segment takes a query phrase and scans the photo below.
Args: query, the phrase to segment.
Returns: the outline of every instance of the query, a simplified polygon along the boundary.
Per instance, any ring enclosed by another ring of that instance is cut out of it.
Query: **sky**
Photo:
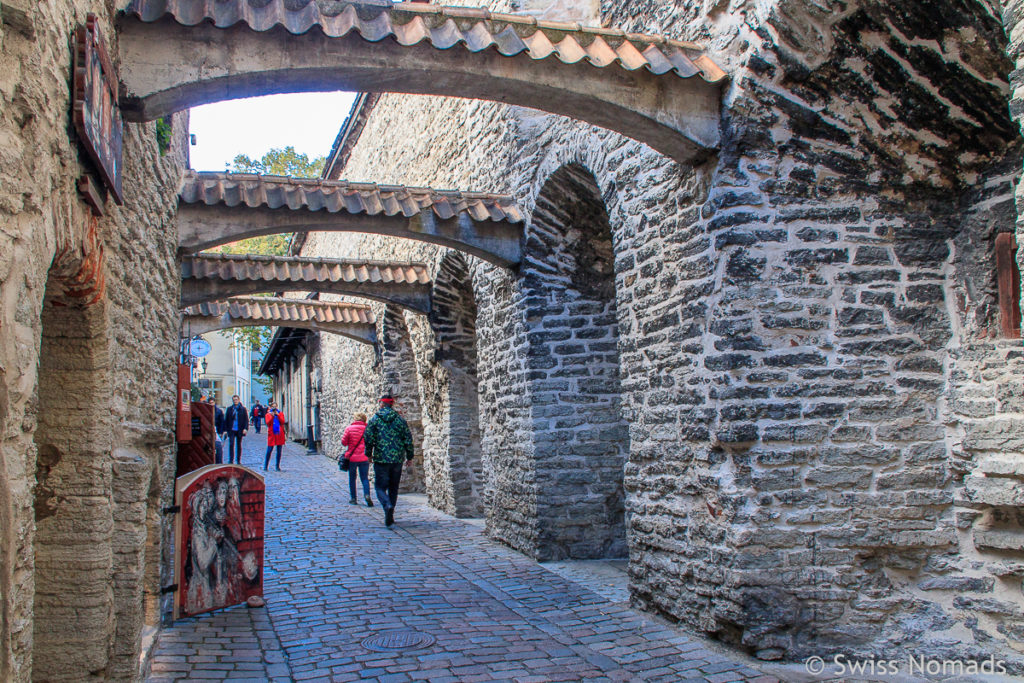
[[[196,145],[190,148],[190,162],[193,169],[200,171],[224,171],[237,154],[245,154],[256,160],[272,148],[282,148],[290,145],[311,158],[327,155],[356,94],[345,92],[330,93],[297,93],[227,101],[193,108],[190,115],[190,133],[196,135]]]

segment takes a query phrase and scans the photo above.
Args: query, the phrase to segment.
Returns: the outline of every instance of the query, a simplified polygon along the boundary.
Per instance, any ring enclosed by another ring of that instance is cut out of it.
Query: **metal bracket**
[[[173,593],[178,591],[179,585],[177,584],[171,584],[160,589],[161,594]]]
[[[181,505],[174,505],[176,506],[164,507],[161,512],[166,515],[169,514],[177,514],[181,512]]]

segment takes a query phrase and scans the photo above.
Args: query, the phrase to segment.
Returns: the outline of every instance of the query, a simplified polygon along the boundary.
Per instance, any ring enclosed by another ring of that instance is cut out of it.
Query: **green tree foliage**
[[[274,148],[270,150],[259,159],[255,160],[243,154],[236,155],[228,170],[233,172],[266,174],[288,176],[300,178],[315,178],[320,176],[327,160],[323,156],[311,159],[305,154],[299,154],[292,145],[284,148]],[[234,254],[287,255],[289,250],[291,234],[275,234],[244,239],[211,250],[219,253]],[[242,327],[233,329],[233,343],[246,345],[256,354],[266,352],[273,331],[267,327]],[[263,385],[269,390],[270,379],[254,376],[253,380]]]
[[[300,178],[315,178],[320,176],[327,160],[323,156],[310,160],[306,154],[299,154],[292,145],[284,148],[273,148],[256,161],[243,154],[236,155],[229,170],[234,172],[267,174],[289,176]],[[287,255],[291,234],[275,234],[247,239],[218,247],[214,250],[220,253],[241,254]]]
[[[240,154],[235,157],[229,170],[234,172],[255,173],[288,176],[299,178],[316,178],[320,176],[326,162],[326,157],[321,156],[310,160],[306,154],[299,154],[292,145],[284,148],[272,148],[258,160],[254,160],[244,154]]]
[[[169,152],[172,135],[172,120],[170,116],[157,119],[155,126],[156,132],[156,137],[160,154],[161,156],[165,156]]]
[[[243,345],[256,352],[260,352],[265,351],[272,335],[271,328],[264,326],[257,327],[246,327],[232,328],[233,343]]]
[[[226,254],[250,254],[273,255],[288,255],[291,234],[273,234],[263,236],[248,238],[214,248],[210,251]]]

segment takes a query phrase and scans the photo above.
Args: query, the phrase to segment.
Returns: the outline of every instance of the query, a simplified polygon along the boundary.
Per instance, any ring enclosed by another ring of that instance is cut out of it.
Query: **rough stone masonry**
[[[1024,672],[1023,440],[1021,340],[1002,338],[995,260],[996,235],[1015,232],[1014,192],[1021,178],[1018,70],[1024,3],[845,0],[609,1],[600,4],[602,24],[705,43],[733,75],[724,95],[723,144],[719,155],[700,167],[684,168],[634,141],[576,122],[498,104],[397,95],[379,96],[336,178],[514,193],[529,213],[524,264],[510,271],[438,247],[379,237],[314,232],[303,245],[304,254],[431,262],[436,292],[430,317],[377,306],[382,338],[406,338],[415,361],[415,392],[406,354],[400,367],[385,361],[361,382],[346,368],[374,366],[369,348],[325,336],[320,360],[325,379],[323,407],[325,441],[333,445],[353,408],[368,405],[381,384],[397,384],[422,417],[426,486],[433,505],[450,513],[486,516],[489,535],[538,558],[628,556],[633,601],[768,659],[903,651],[934,657],[1006,658],[1012,671]],[[491,9],[522,9],[510,1]]]
[[[173,491],[173,400],[179,320],[177,305],[179,282],[172,216],[185,157],[186,117],[173,117],[171,143],[161,151],[153,125],[127,125],[124,134],[124,207],[107,200],[104,217],[95,218],[76,190],[77,179],[92,167],[71,130],[71,34],[90,11],[97,14],[114,63],[118,63],[117,41],[112,24],[114,1],[0,2],[0,429],[0,680],[132,680],[138,677],[142,629],[160,623],[160,586],[169,583],[169,519],[159,514]]]
[[[1005,657],[1012,672],[1024,673],[1022,404],[1020,339],[1006,337],[995,252],[1017,228],[1013,193],[1021,187],[1020,60],[1024,2],[967,0],[909,3],[875,0],[607,0],[599,7],[601,24],[701,41],[729,71],[719,154],[698,167],[683,167],[636,142],[583,124],[497,104],[390,95],[380,96],[340,172],[353,179],[514,193],[530,214],[522,266],[510,271],[438,248],[375,237],[311,234],[304,253],[430,262],[436,303],[429,317],[376,307],[385,346],[379,366],[371,349],[328,338],[319,347],[327,441],[386,384],[402,394],[407,415],[419,416],[427,489],[434,506],[460,515],[486,515],[489,535],[537,558],[628,555],[633,601],[768,659],[840,652],[862,656],[903,651],[936,657]],[[120,63],[112,0],[1,0],[0,5],[0,485],[0,680],[135,679],[143,626],[159,622],[159,587],[169,583],[169,518],[160,514],[173,485],[171,411],[179,317],[172,213],[185,157],[185,117],[173,117],[171,145],[161,149],[153,124],[125,126],[125,204],[94,218],[74,187],[89,165],[69,127],[71,31],[95,12],[117,67]],[[596,3],[580,0],[556,17],[532,0],[520,8],[548,18],[597,17]]]

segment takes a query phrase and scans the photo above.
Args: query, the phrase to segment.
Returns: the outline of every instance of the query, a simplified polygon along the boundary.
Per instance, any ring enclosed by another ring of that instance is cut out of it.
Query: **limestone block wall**
[[[838,652],[881,655],[896,645],[934,656],[1014,657],[1020,671],[1020,638],[1013,625],[1020,593],[1019,547],[977,547],[1013,536],[1019,504],[998,492],[1015,491],[1016,470],[995,453],[1015,450],[1014,343],[994,340],[992,238],[1013,226],[1008,200],[1020,156],[1019,132],[1008,115],[1006,38],[994,3],[778,2],[640,2],[603,2],[605,24],[706,42],[734,76],[724,96],[722,151],[703,168],[682,168],[633,141],[580,124],[502,105],[408,96],[382,96],[342,174],[349,179],[514,193],[532,217],[526,240],[544,240],[545,184],[568,168],[586,169],[607,216],[613,250],[615,322],[603,321],[607,341],[616,334],[620,414],[628,430],[624,515],[633,600],[638,604],[695,626],[767,659]],[[486,510],[489,534],[537,557],[559,556],[573,546],[572,525],[544,489],[546,481],[577,472],[547,459],[558,429],[611,430],[599,443],[626,445],[613,424],[589,425],[586,409],[541,415],[542,406],[565,406],[542,363],[567,368],[582,339],[548,337],[558,314],[550,305],[572,299],[571,258],[530,260],[515,272],[468,260],[475,299],[482,461],[491,492]],[[437,270],[444,251],[383,237],[311,235],[304,254],[425,260]],[[413,333],[420,377],[430,376],[432,335]],[[324,363],[345,365],[355,352],[344,342],[324,353]],[[588,483],[570,479],[569,490],[581,494]],[[610,350],[595,367],[613,366]],[[425,442],[432,427],[424,410]]]
[[[174,119],[175,143],[166,156],[159,152],[153,126],[126,126],[124,144],[125,207],[107,204],[107,215],[96,221],[74,188],[86,162],[70,128],[70,35],[88,11],[98,14],[115,63],[118,43],[109,25],[115,2],[65,1],[45,3],[5,2],[0,17],[0,239],[0,517],[4,551],[0,551],[0,680],[129,680],[138,676],[140,625],[156,622],[162,551],[167,553],[170,524],[155,511],[169,503],[173,484],[173,388],[178,329],[174,231],[169,229],[176,188],[185,159],[185,118]]]

